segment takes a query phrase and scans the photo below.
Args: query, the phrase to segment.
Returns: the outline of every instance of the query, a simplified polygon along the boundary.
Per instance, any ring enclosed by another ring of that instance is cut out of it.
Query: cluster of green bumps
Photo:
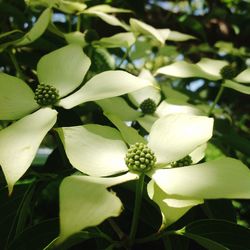
[[[54,105],[58,100],[59,98],[59,94],[58,90],[54,87],[49,85],[41,84],[39,84],[35,91],[35,96],[34,98],[39,105],[43,107],[46,106]]]
[[[136,144],[130,146],[130,148],[129,148],[125,158],[125,161],[129,169],[134,171],[141,172],[146,172],[151,170],[154,166],[156,162],[156,158],[154,154],[148,146],[143,143],[134,143]]]
[[[192,159],[188,154],[187,156],[175,162],[172,162],[171,165],[173,167],[179,167],[188,166],[192,164],[193,163]]]
[[[145,99],[140,105],[140,108],[144,114],[153,114],[156,110],[157,106],[155,102],[150,98]]]

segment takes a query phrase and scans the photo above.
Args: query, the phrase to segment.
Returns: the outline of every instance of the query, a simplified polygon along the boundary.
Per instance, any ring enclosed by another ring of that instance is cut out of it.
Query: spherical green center
[[[192,159],[188,154],[187,156],[175,162],[172,162],[171,165],[173,167],[179,167],[188,166],[192,164],[193,163]]]
[[[150,98],[145,99],[139,106],[140,108],[144,114],[153,114],[156,110],[157,106],[155,102]]]
[[[135,171],[144,173],[151,170],[154,166],[156,162],[156,158],[154,154],[148,146],[143,143],[136,143],[132,145],[129,148],[125,158],[125,161],[129,169]]]
[[[41,84],[39,84],[35,91],[35,96],[34,98],[39,105],[43,107],[46,106],[54,105],[59,99],[59,94],[58,90],[54,87],[49,85]]]
[[[237,71],[235,67],[231,65],[227,65],[223,67],[220,71],[220,73],[223,79],[234,79],[232,78],[236,77],[237,73]]]

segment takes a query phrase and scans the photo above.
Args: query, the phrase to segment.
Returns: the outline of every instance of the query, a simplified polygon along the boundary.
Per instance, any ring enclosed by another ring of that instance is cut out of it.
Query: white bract
[[[156,72],[156,74],[162,74],[168,76],[176,77],[181,78],[188,78],[193,77],[204,78],[210,80],[215,81],[223,79],[221,74],[221,70],[226,66],[230,64],[225,61],[206,58],[202,58],[198,63],[194,64],[183,61],[179,61],[169,65],[159,68]],[[242,93],[250,94],[250,85],[249,87],[250,79],[250,68],[247,68],[232,79],[224,79],[223,86],[234,89]]]
[[[30,165],[43,138],[56,122],[57,111],[53,110],[51,105],[44,105],[47,107],[40,107],[34,99],[35,95],[28,85],[22,80],[4,73],[0,73],[0,120],[19,120],[6,128],[0,131],[0,164],[2,168],[11,192],[15,183],[26,171]],[[54,105],[69,109],[74,107],[82,103],[121,95],[144,87],[150,85],[150,82],[134,76],[124,71],[106,71],[96,75],[80,87],[91,63],[89,58],[83,52],[80,46],[72,44],[54,51],[42,57],[38,63],[37,68],[37,74],[40,84],[48,85],[55,88],[58,92],[58,100]],[[77,92],[72,92],[78,88]],[[26,136],[24,140],[24,132]]]
[[[250,171],[241,162],[231,158],[224,158],[206,163],[197,164],[204,156],[205,143],[212,137],[213,119],[208,117],[183,114],[172,114],[159,119],[153,124],[147,141],[116,117],[110,116],[112,121],[120,131],[110,127],[97,125],[90,125],[61,128],[57,130],[62,141],[68,158],[72,165],[77,169],[88,176],[69,177],[68,182],[71,182],[70,204],[67,199],[67,190],[62,183],[60,204],[61,214],[61,234],[62,240],[79,230],[93,225],[71,211],[70,207],[78,207],[83,218],[88,207],[83,205],[83,201],[93,194],[91,192],[85,195],[75,195],[73,189],[75,182],[82,182],[82,188],[90,182],[95,183],[99,188],[101,184],[104,188],[127,181],[139,178],[140,173],[129,169],[125,162],[126,155],[128,151],[128,145],[133,145],[137,142],[146,144],[156,156],[156,163],[152,170],[146,173],[151,179],[147,188],[149,197],[157,203],[161,210],[163,218],[162,227],[166,227],[176,221],[195,205],[203,203],[203,199],[226,198],[250,198]],[[183,159],[187,155],[191,156],[194,165],[176,168],[171,168],[171,163]],[[102,212],[94,214],[96,224],[100,223],[103,219]],[[102,203],[105,209],[113,206],[101,196],[96,199],[102,199]],[[93,206],[93,213],[99,209]],[[116,177],[107,177],[115,174],[120,176]],[[75,219],[77,215],[77,227],[75,227]],[[68,210],[65,210],[66,202]]]

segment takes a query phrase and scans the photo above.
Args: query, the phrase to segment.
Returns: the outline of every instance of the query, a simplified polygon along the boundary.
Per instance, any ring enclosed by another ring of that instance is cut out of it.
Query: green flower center
[[[227,65],[223,67],[220,71],[220,73],[223,79],[232,79],[237,75],[237,71],[235,67],[231,65]]]
[[[188,166],[192,164],[193,163],[192,158],[188,155],[183,158],[175,162],[172,162],[171,165],[173,167],[179,167]]]
[[[90,30],[87,30],[84,37],[86,42],[91,43],[91,42],[99,39],[99,36],[97,32],[93,29],[88,29]]]
[[[59,99],[59,94],[58,90],[54,87],[49,85],[41,84],[39,84],[36,89],[35,92],[35,96],[34,98],[39,105],[43,107],[46,106],[54,105]]]
[[[156,162],[156,158],[154,154],[148,146],[143,143],[136,143],[132,145],[129,148],[125,158],[125,161],[129,169],[135,171],[144,173],[151,170],[154,166]]]
[[[139,107],[140,107],[140,108],[144,114],[153,114],[156,110],[157,105],[156,104],[151,98],[148,98],[146,99],[141,103]]]

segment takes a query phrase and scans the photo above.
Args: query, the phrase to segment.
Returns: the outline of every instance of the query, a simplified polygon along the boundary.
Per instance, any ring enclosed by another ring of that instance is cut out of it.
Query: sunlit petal
[[[68,158],[72,165],[77,169],[86,174],[93,176],[107,176],[127,171],[128,169],[126,165],[124,160],[127,150],[127,148],[125,144],[122,140],[120,133],[115,129],[107,126],[93,125],[87,125],[83,126],[69,127],[61,128],[57,129],[57,130],[62,141]]]
[[[43,108],[30,115],[29,115],[14,123],[8,127],[0,131],[0,164],[2,168],[9,187],[9,192],[11,192],[16,181],[24,174],[31,164],[34,158],[38,148],[44,137],[51,128],[52,128],[56,121],[57,112],[49,108]]]
[[[197,116],[185,114],[173,114],[161,118],[156,121],[153,125],[150,132],[149,137],[149,147],[155,152],[158,163],[163,164],[178,160],[186,156],[199,146],[206,142],[211,138],[213,129],[213,119],[203,116]]]

